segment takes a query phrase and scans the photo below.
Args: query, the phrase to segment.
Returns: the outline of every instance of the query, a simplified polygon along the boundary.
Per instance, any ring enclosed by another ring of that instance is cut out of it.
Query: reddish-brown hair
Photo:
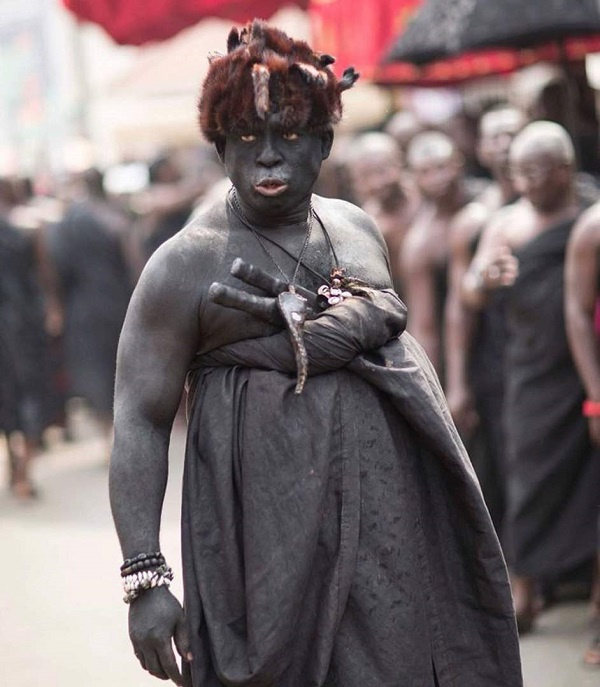
[[[204,82],[199,105],[199,122],[202,133],[211,142],[222,140],[227,134],[257,131],[268,113],[286,131],[300,130],[323,133],[339,120],[342,112],[341,93],[352,86],[359,76],[350,66],[339,81],[329,67],[335,60],[330,55],[315,53],[306,42],[293,40],[283,32],[268,26],[263,21],[255,20],[239,32],[232,28],[228,38],[226,55],[212,54],[208,74]]]

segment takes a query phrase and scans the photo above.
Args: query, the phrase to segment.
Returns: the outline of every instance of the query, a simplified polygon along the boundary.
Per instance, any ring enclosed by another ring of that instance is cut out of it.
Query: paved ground
[[[43,496],[36,502],[25,505],[16,502],[4,491],[0,491],[0,684],[20,687],[149,687],[160,683],[141,671],[130,650],[126,627],[126,606],[122,603],[118,572],[121,559],[110,517],[107,492],[107,471],[103,444],[96,438],[84,434],[76,444],[55,444],[50,453],[36,460],[35,475]],[[522,642],[526,687],[599,687],[600,671],[590,672],[580,666],[580,657],[589,639],[586,604],[568,604],[556,607],[542,616],[536,633]],[[163,520],[162,548],[170,562],[179,560],[178,524],[183,435],[177,430],[172,441],[172,467]],[[174,589],[180,592],[178,576]]]

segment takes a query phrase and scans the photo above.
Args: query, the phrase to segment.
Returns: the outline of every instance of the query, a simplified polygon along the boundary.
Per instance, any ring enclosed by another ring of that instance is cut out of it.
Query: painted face
[[[223,159],[226,171],[237,191],[240,201],[247,212],[259,217],[283,219],[294,215],[309,202],[313,186],[318,176],[322,161],[328,156],[332,138],[300,131],[285,131],[268,118],[262,130],[240,135],[231,135],[226,138]]]

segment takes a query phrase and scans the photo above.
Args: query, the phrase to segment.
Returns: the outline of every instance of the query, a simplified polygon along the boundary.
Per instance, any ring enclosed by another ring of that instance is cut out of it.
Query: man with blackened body
[[[226,56],[213,56],[199,106],[203,135],[215,143],[233,187],[154,253],[133,295],[120,342],[115,400],[115,443],[111,468],[111,504],[125,560],[122,568],[132,644],[142,666],[156,677],[195,687],[242,686],[327,686],[514,687],[522,684],[516,629],[505,564],[473,471],[451,421],[434,371],[418,344],[404,331],[406,309],[392,290],[386,246],[371,220],[353,205],[312,195],[312,187],[332,142],[332,125],[341,117],[341,93],[358,78],[351,68],[338,81],[330,67],[332,59],[257,21],[239,33],[231,31]],[[160,551],[159,526],[166,479],[169,435],[186,377],[189,414],[182,515],[184,610],[168,589],[172,572]],[[180,675],[172,642],[184,661]]]

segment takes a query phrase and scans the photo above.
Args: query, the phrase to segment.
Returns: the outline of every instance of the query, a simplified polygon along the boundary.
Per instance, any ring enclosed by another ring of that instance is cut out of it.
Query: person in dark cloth
[[[565,311],[568,337],[574,359],[586,392],[587,398],[582,410],[587,419],[590,438],[598,453],[600,449],[600,327],[600,202],[583,213],[574,228],[568,243],[565,274]],[[596,564],[596,574],[592,597],[592,612],[595,629],[591,644],[584,655],[584,663],[589,667],[600,668],[600,518],[598,524],[599,547]]]
[[[15,201],[11,180],[0,178],[0,432],[6,436],[8,449],[9,487],[15,497],[26,500],[38,495],[30,476],[31,458],[40,445],[43,432],[49,424],[47,397],[48,390],[47,341],[44,326],[44,304],[38,276],[34,242],[30,233],[25,233],[11,221]]]
[[[356,138],[346,158],[355,195],[362,208],[374,221],[385,239],[389,254],[394,287],[398,293],[402,295],[402,276],[400,266],[403,241],[407,230],[413,221],[420,203],[418,192],[403,168],[402,154],[394,139],[390,135],[380,132],[370,132],[361,135]]]
[[[522,633],[531,629],[537,612],[536,583],[553,581],[593,558],[596,546],[595,528],[600,490],[600,461],[591,446],[585,420],[580,411],[584,393],[568,346],[563,309],[565,251],[572,227],[583,208],[574,190],[574,150],[569,136],[560,125],[545,121],[529,124],[515,139],[509,152],[515,189],[523,198],[501,211],[484,234],[473,261],[473,275],[484,275],[484,281],[473,279],[470,286],[484,300],[495,287],[506,286],[506,312],[508,332],[505,362],[505,414],[507,475],[506,552],[513,575],[513,590],[517,617]]]
[[[465,189],[462,157],[452,139],[440,132],[425,132],[415,136],[409,146],[407,157],[408,166],[414,177],[422,201],[404,239],[400,266],[409,314],[408,329],[424,349],[443,381],[444,375],[443,330],[450,250],[450,227],[457,213],[472,199]]]
[[[107,200],[103,187],[103,176],[97,169],[89,169],[81,174],[77,182],[80,188],[78,198],[66,212],[62,220],[46,232],[47,251],[56,273],[57,293],[53,294],[53,301],[61,304],[62,308],[65,361],[69,380],[69,397],[79,397],[85,399],[108,437],[111,431],[114,384],[118,339],[133,286],[132,268],[128,258],[127,242],[130,225],[124,215]]]
[[[137,208],[141,213],[141,220],[139,228],[141,243],[140,270],[156,249],[181,229],[192,213],[195,202],[207,191],[207,182],[201,177],[188,178],[182,173],[173,152],[158,154],[149,164],[149,187],[136,202]]]
[[[397,685],[486,687],[522,685],[517,634],[505,563],[469,460],[453,426],[433,369],[415,340],[404,331],[406,309],[392,289],[385,243],[370,218],[352,204],[313,195],[311,190],[332,143],[332,126],[341,117],[341,95],[359,76],[350,67],[338,81],[330,67],[334,59],[256,20],[241,32],[230,31],[227,55],[213,57],[200,102],[200,125],[205,136],[216,145],[234,187],[154,253],[135,289],[120,340],[115,403],[115,440],[110,477],[111,505],[125,561],[122,568],[132,644],[142,666],[155,676],[193,687],[336,685],[347,687]],[[189,396],[189,420],[183,488],[182,539],[185,614],[167,588],[172,573],[159,549],[160,516],[167,476],[169,434],[186,377]],[[184,659],[182,678],[171,642]]]
[[[467,446],[481,485],[494,524],[501,537],[504,514],[504,435],[502,419],[503,391],[504,386],[503,363],[506,335],[501,298],[494,297],[482,307],[476,299],[473,308],[467,299],[471,292],[466,288],[466,299],[463,293],[463,284],[482,232],[496,212],[517,199],[509,171],[509,151],[512,140],[525,124],[524,114],[512,107],[504,106],[487,112],[481,118],[478,152],[482,165],[489,169],[494,181],[486,191],[458,213],[451,227],[450,238],[451,255],[449,285],[445,314],[446,393],[451,414]],[[475,289],[476,298],[480,295],[479,281]],[[485,272],[480,278],[485,281]]]

